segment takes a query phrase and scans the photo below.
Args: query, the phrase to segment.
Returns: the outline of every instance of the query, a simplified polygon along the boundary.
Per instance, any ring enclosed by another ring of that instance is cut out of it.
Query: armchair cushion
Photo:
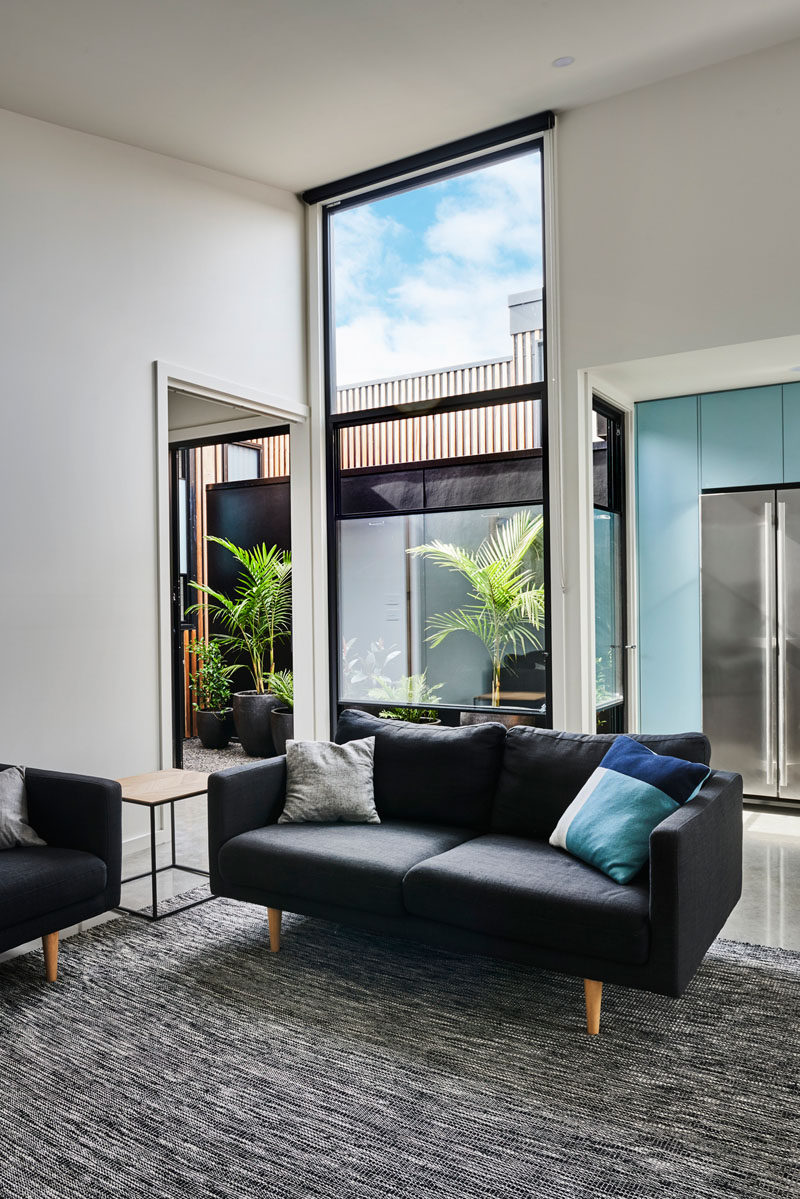
[[[106,865],[108,881],[108,908],[118,904],[121,869],[121,789],[119,783],[109,779],[31,768],[27,768],[25,774],[29,818],[32,825],[49,846],[79,850],[96,855]]]
[[[646,962],[650,944],[649,891],[646,878],[623,888],[597,871],[541,841],[489,833],[414,866],[406,876],[403,886],[404,903],[411,914],[489,935],[577,955],[629,963]]]
[[[15,848],[3,854],[0,863],[0,928],[6,928],[27,922],[103,894],[107,883],[107,873],[105,863],[93,854],[69,849],[35,846]]]

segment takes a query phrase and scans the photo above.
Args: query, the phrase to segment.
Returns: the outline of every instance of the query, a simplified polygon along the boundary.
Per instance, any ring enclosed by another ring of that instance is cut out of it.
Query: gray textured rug
[[[150,1197],[154,1199],[337,1196],[343,1199],[445,1199],[645,1197],[783,1199],[800,1191],[797,1112],[800,955],[719,941],[682,1002],[607,986],[600,1038],[585,1036],[580,981],[374,937],[315,921],[285,916],[282,953],[268,954],[265,911],[219,900],[152,926],[131,917],[101,926],[62,945],[60,984],[45,986],[40,953],[0,965],[0,1195],[5,1199]]]

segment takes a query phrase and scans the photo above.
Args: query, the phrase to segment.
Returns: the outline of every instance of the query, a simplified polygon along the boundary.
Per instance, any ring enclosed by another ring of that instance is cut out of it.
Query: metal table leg
[[[153,918],[154,920],[158,918],[157,911],[157,901],[158,897],[157,888],[157,862],[156,843],[155,806],[151,806],[150,811],[151,864],[152,880],[152,896]]]

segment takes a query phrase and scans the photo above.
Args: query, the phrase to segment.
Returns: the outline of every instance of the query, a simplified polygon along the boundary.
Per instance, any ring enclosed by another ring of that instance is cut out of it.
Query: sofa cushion
[[[649,892],[646,880],[622,887],[597,871],[541,841],[489,833],[411,868],[403,883],[405,908],[412,914],[477,932],[578,955],[631,963],[645,962],[649,952]]]
[[[577,734],[518,726],[508,730],[502,767],[491,819],[492,831],[536,838],[548,839],[563,813],[598,766],[615,739],[616,734]],[[657,753],[707,765],[711,757],[708,738],[698,732],[672,735],[634,735],[634,739]]]
[[[8,928],[94,897],[106,890],[106,864],[95,855],[81,851],[44,846],[11,848],[0,855],[0,927]]]
[[[501,765],[506,732],[504,726],[493,723],[460,728],[426,727],[408,723],[381,719],[356,710],[345,710],[339,719],[335,740],[341,744],[360,738],[375,736],[374,786],[376,806],[381,820],[425,821],[484,831],[488,830],[493,802]]]
[[[290,824],[272,825],[241,834],[224,844],[218,853],[219,870],[226,882],[234,885],[389,915],[405,915],[401,882],[410,868],[420,861],[453,848],[470,835],[465,830],[442,826],[387,822],[379,824]]]

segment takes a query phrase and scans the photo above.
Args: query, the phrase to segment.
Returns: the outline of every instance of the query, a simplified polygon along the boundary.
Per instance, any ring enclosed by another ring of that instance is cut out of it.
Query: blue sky
[[[533,152],[492,166],[349,209],[333,217],[337,376],[340,385],[509,355],[511,345],[508,328],[507,296],[542,284],[539,155]]]

